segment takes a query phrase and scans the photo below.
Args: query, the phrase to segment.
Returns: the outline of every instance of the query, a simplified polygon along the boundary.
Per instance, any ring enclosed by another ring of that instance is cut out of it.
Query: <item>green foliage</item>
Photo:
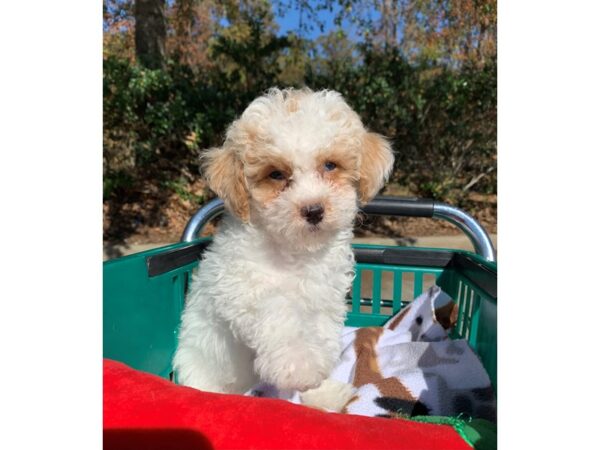
[[[263,8],[251,11],[241,10],[235,26],[225,30],[213,39],[210,47],[212,56],[216,62],[221,63],[230,85],[237,86],[247,93],[259,92],[267,89],[277,82],[278,76],[281,71],[276,61],[277,57],[290,45],[287,37],[277,36],[272,28],[272,12]]]
[[[134,180],[158,176],[157,181],[166,178],[179,177],[182,171],[189,173],[197,173],[196,162],[200,149],[215,142],[223,132],[225,124],[232,120],[236,111],[229,105],[230,94],[221,91],[204,78],[185,67],[172,65],[165,70],[149,70],[120,59],[110,57],[104,61],[104,174],[109,186],[123,185],[116,181],[126,170]]]
[[[186,187],[186,182],[184,178],[180,178],[177,180],[168,180],[163,182],[163,187],[171,190],[175,192],[181,199],[200,205],[204,202],[204,197],[193,193],[189,191]]]
[[[126,189],[131,188],[133,184],[133,180],[130,174],[126,172],[122,171],[113,171],[110,175],[103,178],[103,194],[104,198],[108,198],[115,192]]]

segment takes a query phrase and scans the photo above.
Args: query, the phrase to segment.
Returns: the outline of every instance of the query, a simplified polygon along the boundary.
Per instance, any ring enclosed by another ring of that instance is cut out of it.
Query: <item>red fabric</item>
[[[119,362],[104,360],[104,449],[175,449],[179,450],[196,449],[365,449],[472,450],[450,426],[419,423],[397,419],[371,418],[359,416],[328,413],[278,400],[209,393],[176,385],[159,377],[135,370]]]

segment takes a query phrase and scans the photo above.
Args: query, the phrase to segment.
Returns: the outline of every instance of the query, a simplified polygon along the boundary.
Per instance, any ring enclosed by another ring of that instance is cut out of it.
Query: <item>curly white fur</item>
[[[209,150],[204,161],[205,174],[211,188],[223,198],[229,211],[193,278],[182,319],[174,365],[180,383],[203,390],[218,392],[243,393],[260,380],[284,389],[305,391],[319,386],[330,374],[340,354],[340,334],[346,313],[345,296],[352,282],[354,261],[350,245],[353,221],[359,202],[368,201],[382,186],[390,172],[393,158],[389,144],[381,137],[367,131],[357,116],[338,93],[272,89],[268,94],[255,100],[229,129],[223,148]],[[301,212],[304,206],[320,204],[324,211],[322,221],[310,224]],[[271,175],[278,170],[284,177],[278,180]]]

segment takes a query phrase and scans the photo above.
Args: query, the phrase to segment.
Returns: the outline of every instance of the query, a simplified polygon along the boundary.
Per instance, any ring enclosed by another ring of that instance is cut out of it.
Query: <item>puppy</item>
[[[281,390],[315,391],[305,397],[322,408],[330,406],[326,397],[338,397],[343,388],[326,389],[336,383],[322,383],[330,374],[341,352],[340,336],[346,313],[345,296],[352,283],[354,262],[351,244],[353,221],[360,203],[366,203],[381,189],[392,168],[393,156],[389,143],[382,137],[366,130],[358,116],[347,104],[338,92],[284,89],[274,89],[256,99],[228,129],[223,146],[206,151],[201,165],[209,186],[224,201],[227,213],[193,278],[183,314],[174,364],[180,384],[208,391],[228,393],[243,393],[259,381],[271,383]]]

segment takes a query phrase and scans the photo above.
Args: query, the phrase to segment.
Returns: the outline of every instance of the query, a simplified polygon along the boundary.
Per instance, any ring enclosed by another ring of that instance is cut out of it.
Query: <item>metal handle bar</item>
[[[452,223],[468,236],[474,246],[475,252],[490,262],[496,262],[494,247],[489,236],[483,227],[471,216],[460,209],[447,204],[427,199],[385,196],[378,196],[361,209],[366,215],[376,215],[438,218]],[[181,239],[182,242],[192,242],[208,222],[223,213],[225,209],[222,200],[215,198],[206,204],[193,215],[186,226]]]
[[[210,220],[220,215],[225,211],[224,202],[218,198],[214,198],[199,209],[187,223],[181,238],[180,242],[191,242],[195,240],[206,224],[208,224]]]

